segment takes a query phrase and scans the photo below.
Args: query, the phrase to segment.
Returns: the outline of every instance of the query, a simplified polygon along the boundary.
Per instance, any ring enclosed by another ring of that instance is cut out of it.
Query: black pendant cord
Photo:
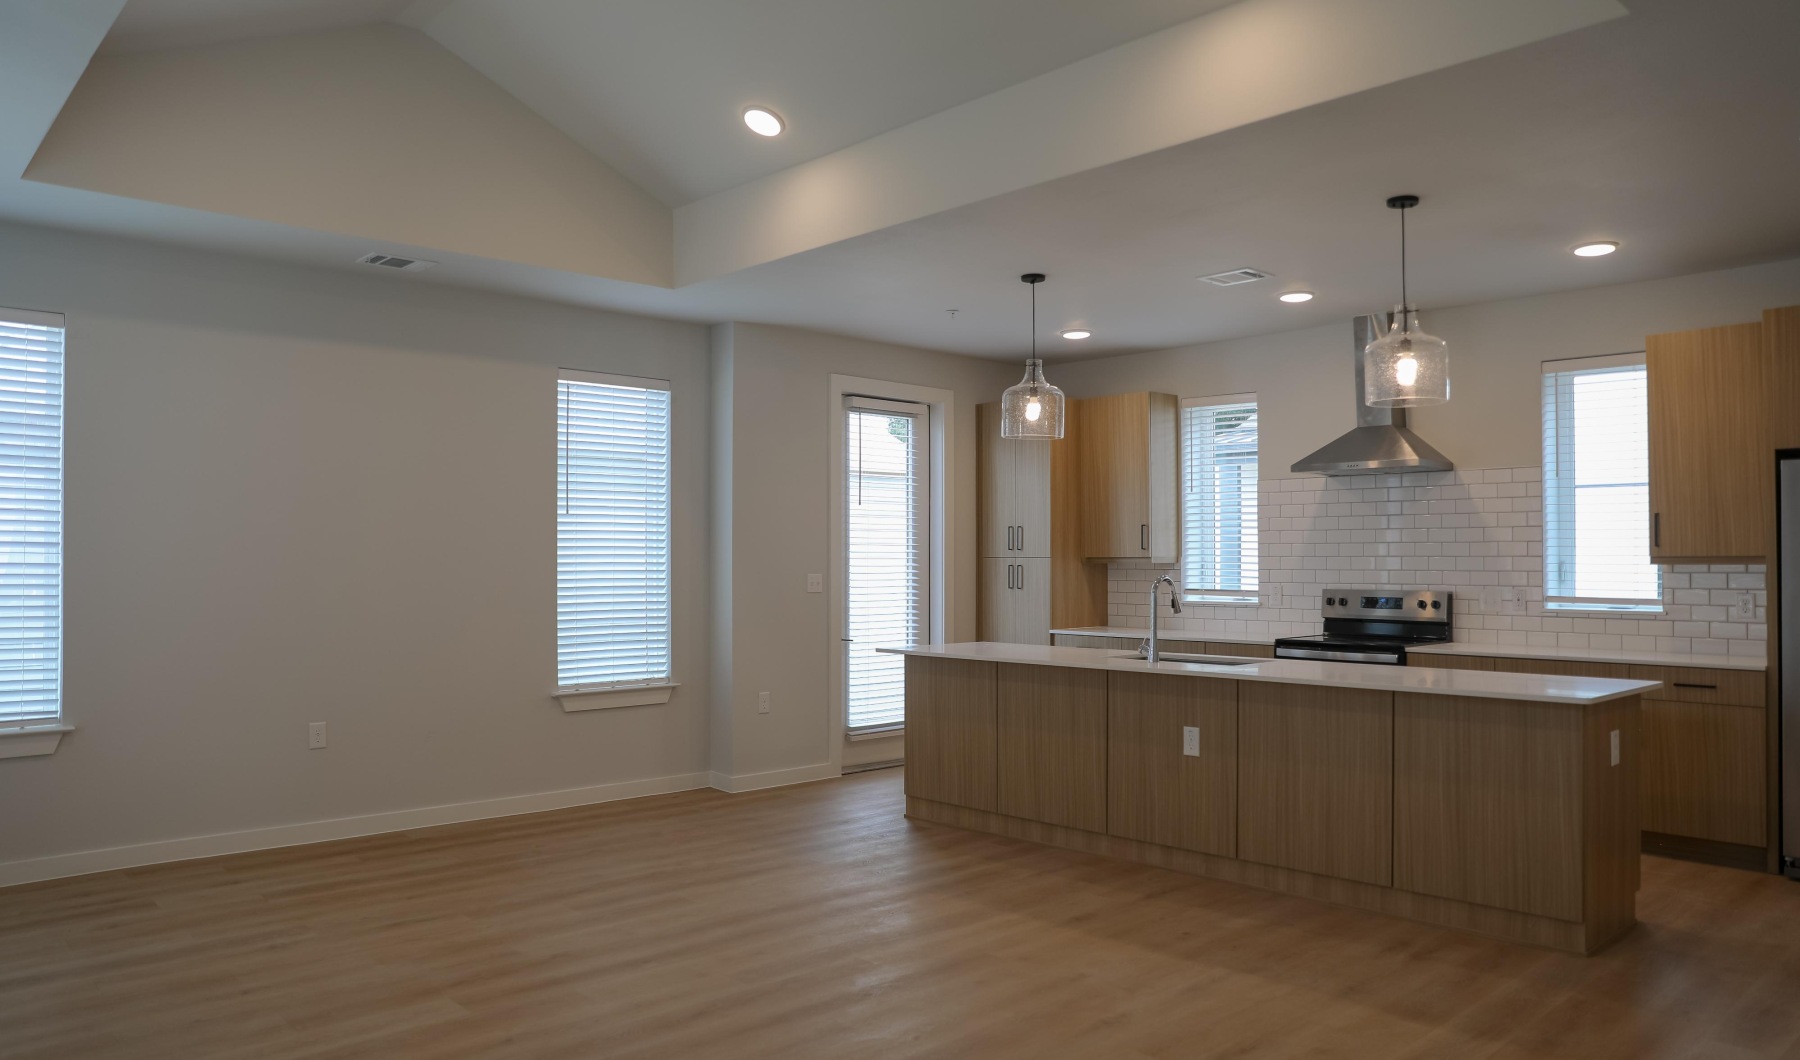
[[[1036,284],[1032,283],[1030,287],[1031,295],[1031,354],[1033,361],[1037,360],[1036,331],[1035,325],[1036,317]]]
[[[1407,290],[1407,255],[1406,232],[1406,208],[1400,208],[1401,228],[1402,282],[1403,295],[1402,299],[1403,317],[1405,317],[1404,308],[1410,306]],[[1407,325],[1403,323],[1403,330],[1406,330]]]

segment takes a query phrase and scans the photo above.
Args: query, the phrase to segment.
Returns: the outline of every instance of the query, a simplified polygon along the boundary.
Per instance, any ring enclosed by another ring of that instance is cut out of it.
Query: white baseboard
[[[828,763],[751,774],[733,776],[717,772],[711,773],[710,786],[724,792],[737,793],[841,777],[841,769]]]
[[[719,787],[720,774],[699,772],[470,802],[436,806],[101,849],[0,863],[0,887],[124,868],[329,841],[425,827],[538,812],[708,787]]]

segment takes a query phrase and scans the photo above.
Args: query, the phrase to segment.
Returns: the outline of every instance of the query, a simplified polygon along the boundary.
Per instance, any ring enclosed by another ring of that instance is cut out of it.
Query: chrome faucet
[[[1170,604],[1172,613],[1180,614],[1182,610],[1182,602],[1178,586],[1167,574],[1152,583],[1149,592],[1150,596],[1149,619],[1149,636],[1145,645],[1145,658],[1153,665],[1160,661],[1158,622],[1158,607],[1160,586],[1166,583],[1170,586]]]

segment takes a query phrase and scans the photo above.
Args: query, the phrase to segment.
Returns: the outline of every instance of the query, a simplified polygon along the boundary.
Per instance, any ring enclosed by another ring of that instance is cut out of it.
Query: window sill
[[[0,759],[52,755],[57,749],[64,734],[73,731],[75,727],[61,722],[42,722],[0,727]]]
[[[846,740],[854,742],[900,736],[904,734],[904,724],[850,731],[846,733]]]
[[[657,684],[581,689],[560,689],[553,693],[566,713],[604,709],[667,704],[680,682],[666,682]]]
[[[1562,603],[1548,603],[1543,605],[1544,612],[1549,614],[1575,612],[1582,613],[1636,615],[1661,615],[1666,613],[1664,605],[1596,604]]]
[[[1263,607],[1263,601],[1260,595],[1253,595],[1185,590],[1182,595],[1184,604],[1219,606]]]

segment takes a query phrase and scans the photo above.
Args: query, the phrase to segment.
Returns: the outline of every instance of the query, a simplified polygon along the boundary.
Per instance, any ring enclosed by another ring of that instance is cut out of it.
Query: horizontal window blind
[[[1661,607],[1661,572],[1650,560],[1648,473],[1647,376],[1639,355],[1546,363],[1543,378],[1546,606],[1640,609]]]
[[[64,330],[60,315],[0,310],[0,724],[54,720],[60,718],[61,634],[63,384]]]
[[[664,383],[565,371],[558,382],[557,667],[559,688],[572,689],[666,682],[671,677],[671,585],[670,394]]]
[[[928,532],[925,480],[925,415],[851,405],[846,411],[846,634],[850,639],[846,654],[846,726],[850,732],[896,726],[904,723],[904,657],[876,652],[878,648],[915,645],[927,641]]]
[[[1184,591],[1204,594],[1253,596],[1259,589],[1258,484],[1258,411],[1254,394],[1234,398],[1184,402],[1182,430],[1183,444],[1183,569]]]

